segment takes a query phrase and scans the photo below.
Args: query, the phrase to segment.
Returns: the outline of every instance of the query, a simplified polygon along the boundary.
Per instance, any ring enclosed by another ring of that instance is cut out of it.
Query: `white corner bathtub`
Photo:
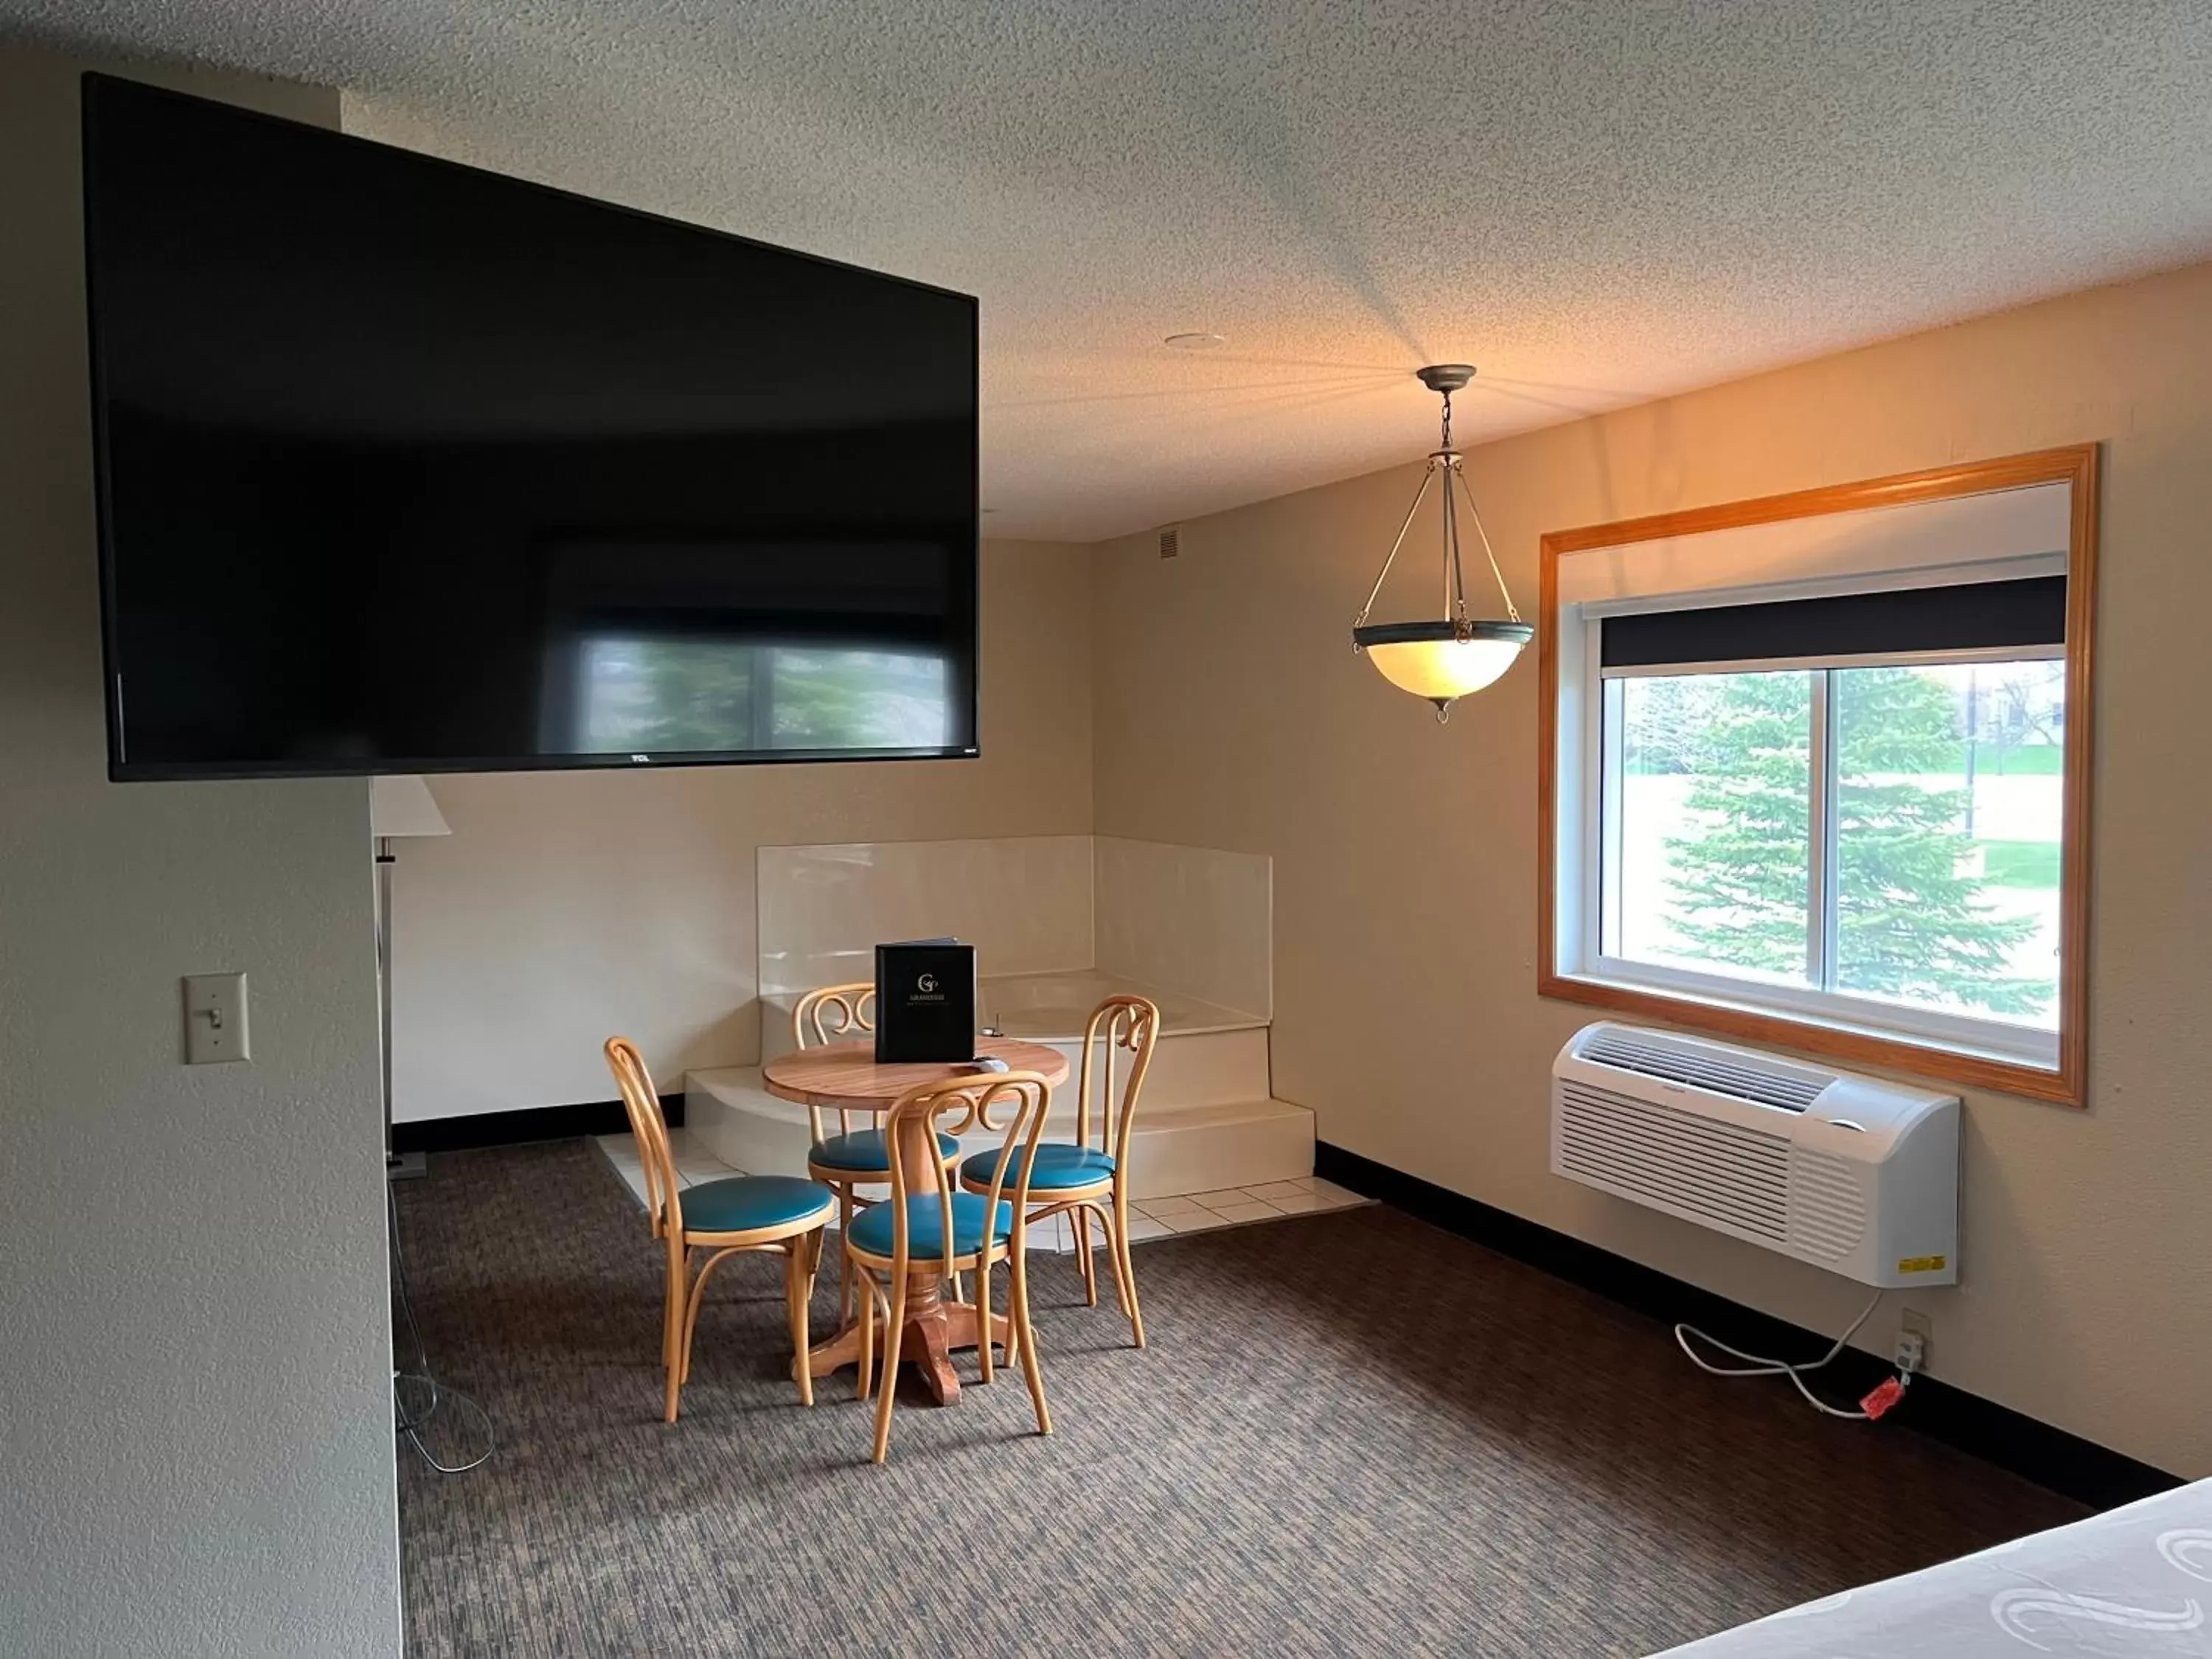
[[[981,1029],[1012,1038],[1045,1042],[1079,1041],[1091,1012],[1109,994],[1135,994],[1149,998],[1160,1010],[1161,1036],[1242,1030],[1267,1024],[1264,1015],[1197,1000],[1093,970],[983,977],[979,983],[978,1021]]]

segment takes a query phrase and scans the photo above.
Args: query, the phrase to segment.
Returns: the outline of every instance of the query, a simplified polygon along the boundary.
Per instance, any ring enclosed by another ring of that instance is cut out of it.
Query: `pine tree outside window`
[[[1717,977],[2049,1031],[2057,1030],[2064,699],[2063,656],[2054,653],[1789,670],[1624,674],[1604,682],[1606,850],[1600,868],[1605,955],[1629,978],[1643,970]]]

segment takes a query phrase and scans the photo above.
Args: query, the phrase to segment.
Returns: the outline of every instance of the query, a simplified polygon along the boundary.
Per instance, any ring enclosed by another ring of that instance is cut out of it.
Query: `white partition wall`
[[[367,784],[356,779],[112,785],[106,778],[83,307],[78,76],[90,66],[155,80],[328,126],[338,117],[336,92],[133,63],[96,65],[10,43],[0,48],[0,1305],[8,1310],[0,1369],[0,1655],[225,1655],[227,1659],[390,1659],[402,1650]],[[237,970],[249,976],[252,1058],[240,1064],[184,1064],[179,976]]]
[[[757,854],[758,983],[763,998],[787,997],[820,985],[872,978],[872,945],[884,940],[951,935],[976,945],[981,974],[989,978],[1091,970],[1267,1020],[1272,1011],[1272,862],[1267,856],[1117,838],[1066,836],[762,848]]]
[[[1093,838],[1095,966],[1103,973],[1267,1018],[1272,1017],[1272,860],[1262,855],[1098,836]]]
[[[951,935],[976,945],[981,973],[1002,975],[1077,970],[1093,965],[1091,838],[1067,836],[868,842],[761,848],[757,854],[759,988],[763,998],[796,994],[821,985],[872,979],[875,943]]]

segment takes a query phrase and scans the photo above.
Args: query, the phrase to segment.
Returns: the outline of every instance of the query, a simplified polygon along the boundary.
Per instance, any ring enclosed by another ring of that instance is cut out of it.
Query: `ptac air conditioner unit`
[[[1879,1287],[1956,1282],[1960,1099],[1709,1041],[1603,1022],[1584,1028],[1560,1051],[1553,1068],[1552,1167],[1554,1173]]]

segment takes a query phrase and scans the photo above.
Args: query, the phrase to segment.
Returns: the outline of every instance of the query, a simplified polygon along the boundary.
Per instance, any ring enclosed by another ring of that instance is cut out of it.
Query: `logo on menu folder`
[[[958,1062],[971,1060],[975,1051],[975,947],[948,938],[880,944],[876,948],[877,1023],[875,1049],[878,1063]]]

